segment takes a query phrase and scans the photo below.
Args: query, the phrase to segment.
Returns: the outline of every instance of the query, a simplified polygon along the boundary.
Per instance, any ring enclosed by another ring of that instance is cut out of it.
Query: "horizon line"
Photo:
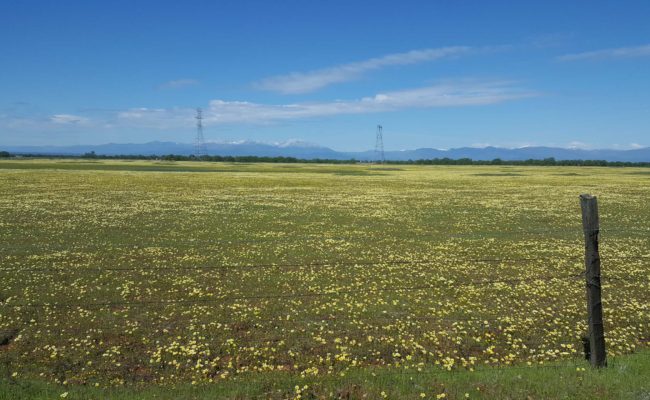
[[[647,146],[635,144],[631,144],[631,146],[626,148],[608,147],[601,147],[595,148],[575,146],[531,145],[510,147],[497,145],[466,145],[462,146],[445,148],[429,147],[419,147],[403,149],[389,149],[384,151],[391,152],[403,152],[421,150],[449,151],[461,149],[474,149],[478,150],[485,149],[516,150],[541,148],[578,151],[587,151],[591,152],[596,151],[633,151],[650,149],[650,145]],[[375,152],[371,149],[361,150],[338,150],[334,148],[300,140],[291,140],[271,142],[266,142],[243,139],[245,140],[221,141],[213,141],[205,142],[206,145],[238,145],[253,144],[284,148],[292,147],[331,150],[340,153],[352,153]],[[6,145],[0,144],[0,152],[4,149],[19,148],[27,148],[50,147],[56,148],[77,147],[94,147],[115,145],[120,146],[141,146],[153,144],[171,144],[194,147],[194,143],[187,142],[165,141],[154,140],[147,142],[124,142],[120,143],[116,142],[112,142],[97,144],[49,144],[31,145],[27,144],[19,145]]]

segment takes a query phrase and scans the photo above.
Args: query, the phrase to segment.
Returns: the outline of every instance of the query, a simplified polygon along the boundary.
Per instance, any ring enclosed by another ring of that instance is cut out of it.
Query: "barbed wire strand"
[[[185,270],[216,269],[216,270],[239,269],[272,268],[299,268],[322,267],[355,266],[396,265],[401,264],[406,265],[448,263],[453,262],[460,263],[465,262],[488,263],[511,263],[541,261],[548,262],[562,260],[578,260],[579,256],[560,256],[556,257],[533,257],[511,258],[454,258],[439,260],[432,259],[418,260],[385,260],[369,261],[365,260],[349,261],[350,260],[296,263],[289,263],[245,264],[241,265],[235,264],[213,265],[180,266],[158,267],[111,267],[67,269],[61,268],[44,268],[40,267],[34,268],[0,268],[0,271],[19,272],[58,271],[118,271],[147,270],[170,270],[174,269]]]
[[[365,293],[390,292],[415,291],[434,289],[440,289],[440,286],[434,285],[416,285],[414,286],[390,287],[364,289],[360,288],[345,290],[339,290],[285,294],[266,294],[243,296],[223,297],[206,299],[188,300],[177,299],[175,300],[156,300],[140,301],[136,302],[122,301],[86,303],[46,303],[48,302],[34,303],[16,304],[4,302],[2,305],[15,308],[20,307],[75,307],[132,306],[144,306],[154,304],[164,304],[162,305],[175,304],[186,305],[259,299],[285,299],[345,295]],[[554,276],[513,278],[492,280],[481,280],[465,282],[441,282],[449,287],[474,286],[478,286],[496,284],[512,284],[524,282],[530,282],[569,279],[573,280],[578,279],[581,275],[564,275],[560,276]]]

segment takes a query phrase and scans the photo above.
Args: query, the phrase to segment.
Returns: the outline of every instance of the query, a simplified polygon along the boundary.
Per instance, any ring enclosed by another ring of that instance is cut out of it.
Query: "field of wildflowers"
[[[0,361],[8,380],[35,380],[73,386],[167,385],[230,382],[242,376],[270,377],[284,374],[302,378],[354,375],[359,370],[398,372],[473,370],[477,368],[540,365],[583,357],[581,339],[586,329],[583,246],[578,194],[589,193],[599,196],[605,325],[609,355],[632,354],[648,344],[650,333],[650,172],[640,169],[493,166],[487,167],[244,164],[57,160],[12,160],[0,162]],[[302,395],[300,386],[290,395]]]

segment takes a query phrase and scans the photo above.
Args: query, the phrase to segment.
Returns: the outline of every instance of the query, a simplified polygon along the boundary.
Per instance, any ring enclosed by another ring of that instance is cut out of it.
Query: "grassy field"
[[[443,371],[430,367],[416,373],[406,370],[397,371],[362,368],[352,370],[342,377],[337,375],[303,378],[296,375],[273,373],[254,376],[248,374],[214,384],[195,384],[183,383],[171,386],[116,386],[105,388],[96,388],[92,386],[64,386],[35,381],[16,381],[0,385],[0,399],[33,399],[37,400],[58,399],[63,395],[66,399],[85,400],[108,398],[119,400],[149,399],[172,400],[184,399],[247,398],[278,398],[325,399],[330,398],[375,399],[559,399],[585,400],[596,398],[642,400],[650,397],[650,383],[647,378],[650,367],[650,352],[646,350],[641,353],[611,358],[607,369],[599,371],[573,362],[556,362],[542,366],[536,365],[529,367],[479,367],[472,372],[461,370]]]
[[[199,398],[203,395],[234,397],[362,397],[425,398],[503,397],[536,398],[593,396],[648,398],[650,391],[637,372],[650,373],[650,354],[646,349],[650,335],[650,171],[643,169],[547,167],[475,167],[189,163],[132,161],[0,160],[0,373],[0,398],[51,397],[68,391],[70,398],[117,397]],[[586,308],[582,260],[583,245],[578,195],[587,192],[599,196],[602,232],[603,292],[608,349],[616,364],[606,372],[583,371],[581,336],[585,333]],[[594,384],[580,392],[571,391],[590,382]]]

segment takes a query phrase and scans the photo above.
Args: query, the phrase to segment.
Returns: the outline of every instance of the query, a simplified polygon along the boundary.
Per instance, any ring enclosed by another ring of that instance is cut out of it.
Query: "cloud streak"
[[[494,104],[537,95],[535,93],[515,87],[512,82],[471,82],[449,83],[398,91],[379,93],[373,96],[358,99],[324,102],[281,104],[266,104],[243,101],[212,100],[204,111],[204,123],[208,125],[213,124],[260,124],[319,117],[329,117],[339,115],[362,114],[394,111],[419,108],[476,106]],[[190,109],[155,109],[139,108],[120,112],[116,117],[121,124],[140,125],[155,128],[164,128],[190,126],[195,112]]]
[[[473,48],[465,46],[454,46],[410,51],[402,53],[389,54],[384,56],[307,72],[296,72],[285,75],[276,76],[264,79],[253,85],[258,89],[287,94],[298,94],[312,92],[330,85],[350,81],[357,79],[367,72],[391,66],[406,65],[460,56],[472,52]]]
[[[49,121],[56,124],[66,125],[75,124],[83,124],[89,122],[88,118],[80,116],[68,114],[56,114],[49,117]]]
[[[194,79],[179,79],[177,80],[172,80],[159,85],[159,89],[180,89],[196,85],[200,82]]]
[[[650,44],[647,45],[604,49],[586,52],[568,54],[558,57],[557,60],[562,61],[576,61],[585,60],[608,59],[635,58],[640,57],[646,57],[650,56]]]
[[[204,125],[238,125],[255,124],[260,125],[315,118],[331,118],[341,115],[355,115],[441,107],[462,107],[492,105],[538,95],[539,94],[518,87],[514,82],[504,81],[474,81],[467,80],[447,82],[435,85],[395,91],[381,92],[370,96],[353,99],[316,102],[274,104],[216,99],[209,102],[203,111]],[[152,108],[142,107],[122,110],[103,110],[84,113],[80,115],[64,114],[24,117],[0,114],[0,127],[16,131],[63,132],[77,132],[83,130],[94,129],[98,131],[134,129],[153,129],[161,131],[183,130],[192,129],[195,123],[195,108]]]

